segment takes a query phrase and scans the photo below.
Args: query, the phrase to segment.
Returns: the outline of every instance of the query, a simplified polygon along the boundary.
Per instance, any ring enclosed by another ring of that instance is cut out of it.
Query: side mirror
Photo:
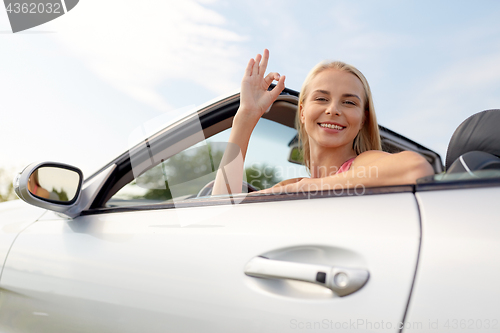
[[[302,165],[304,164],[303,156],[301,151],[298,146],[292,146],[290,149],[288,159],[289,162]]]
[[[30,204],[47,209],[59,212],[65,212],[77,204],[80,196],[83,179],[83,174],[78,168],[68,165],[60,163],[45,162],[43,163],[34,163],[28,166],[14,178],[14,190],[19,198]]]
[[[300,144],[299,139],[299,134],[297,133],[292,139],[289,143],[288,145],[290,148],[288,156],[288,161],[291,163],[300,164],[298,165],[303,165],[304,163],[303,155],[301,149],[299,148]]]

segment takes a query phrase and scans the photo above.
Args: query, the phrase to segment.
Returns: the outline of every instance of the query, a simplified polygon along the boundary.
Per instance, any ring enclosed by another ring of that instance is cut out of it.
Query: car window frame
[[[116,168],[108,178],[88,209],[82,212],[82,215],[139,210],[165,209],[211,205],[230,204],[234,201],[231,197],[222,198],[218,197],[200,198],[184,202],[151,204],[122,207],[104,207],[107,201],[124,186],[133,180],[134,176],[132,171],[130,154],[146,154],[139,145],[124,153],[100,170],[115,164]],[[162,145],[174,144],[185,138],[185,126],[191,122],[200,122],[206,138],[216,134],[211,132],[211,128],[225,122],[230,124],[239,107],[239,92],[215,103],[211,104],[188,116],[170,125],[147,139],[152,144],[158,141],[163,141]],[[330,193],[326,191],[313,194],[309,193],[299,193],[283,195],[265,195],[257,196],[249,195],[240,203],[248,203],[284,200],[298,200],[306,198],[317,198],[343,196],[350,194],[344,194]],[[434,160],[441,166],[441,160],[438,154],[424,147],[401,135],[380,126],[382,138],[388,137],[392,144],[396,139],[399,145],[420,153],[425,152],[438,157]],[[415,192],[415,185],[408,185],[388,186],[367,188],[363,195],[394,193]],[[299,92],[286,88],[280,95],[281,100],[297,100]],[[91,179],[101,171],[98,171],[87,180]],[[187,146],[177,152],[177,153],[189,147]],[[289,127],[292,124],[281,124]]]
[[[339,193],[334,190],[326,191],[289,193],[277,194],[263,194],[255,195],[249,194],[206,197],[173,202],[132,206],[95,208],[83,211],[81,215],[88,215],[142,211],[147,211],[167,209],[177,209],[221,205],[247,204],[297,200],[312,200],[326,198],[342,197],[365,196],[379,195],[401,193],[415,193],[415,185],[410,184],[406,185],[384,186],[364,188],[361,193],[357,193],[355,189],[343,190]]]

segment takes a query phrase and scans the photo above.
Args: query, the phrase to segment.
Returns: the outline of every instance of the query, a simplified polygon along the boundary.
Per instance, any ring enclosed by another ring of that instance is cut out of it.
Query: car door
[[[27,204],[19,200],[11,200],[13,201],[3,202],[0,205],[0,281],[4,263],[5,262],[11,246],[19,233],[45,213],[45,210]],[[0,300],[2,291],[0,288]]]
[[[470,176],[461,173],[455,178],[439,180],[435,178],[417,186],[417,196],[422,212],[422,221],[423,237],[418,272],[416,276],[412,299],[410,304],[405,331],[413,332],[443,331],[464,332],[468,331],[481,332],[498,332],[500,328],[500,289],[497,284],[500,279],[500,219],[498,205],[500,194],[500,170],[472,171]]]
[[[146,330],[150,332],[215,332],[228,331],[251,332],[281,332],[299,329],[343,329],[349,331],[364,331],[374,329],[394,332],[403,319],[410,293],[416,265],[420,235],[417,207],[411,189],[399,189],[394,193],[375,193],[358,196],[292,197],[287,200],[274,199],[231,205],[216,204],[209,206],[134,211],[85,215],[69,221],[52,214],[32,225],[19,236],[11,251],[2,277],[3,299],[0,314],[2,331],[138,332]],[[344,267],[365,270],[370,274],[367,284],[350,295],[340,297],[323,286],[285,279],[271,279],[252,277],[245,274],[245,266],[258,255],[284,262]]]
[[[141,197],[127,197],[123,190],[137,185],[146,172],[126,185],[119,177],[111,177],[106,190],[115,189],[115,195],[107,198],[104,206],[90,209],[73,219],[64,218],[54,213],[48,213],[21,233],[11,248],[0,283],[3,291],[0,307],[0,331],[5,332],[37,331],[106,332],[222,332],[281,332],[301,330],[399,331],[408,304],[417,263],[420,238],[419,213],[412,186],[346,189],[339,188],[329,192],[270,195],[239,195],[232,197],[196,197],[196,193],[170,193],[166,201],[157,188],[146,188]],[[276,147],[265,160],[286,160],[290,141],[297,133],[281,127],[270,128],[265,121],[261,139],[257,128],[250,144],[260,157],[262,150]],[[283,178],[289,178],[297,170],[283,163]],[[258,183],[279,181],[277,172]],[[125,170],[126,159],[118,166],[116,170]],[[257,164],[262,172],[267,169],[256,159]],[[96,202],[107,196],[105,192],[96,198]],[[177,174],[160,167],[166,174]],[[252,161],[250,148],[246,160]],[[191,178],[206,180],[197,174]]]

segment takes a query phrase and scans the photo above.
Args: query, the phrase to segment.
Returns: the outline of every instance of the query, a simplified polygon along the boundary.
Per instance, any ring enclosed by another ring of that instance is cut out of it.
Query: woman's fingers
[[[275,100],[284,89],[285,87],[285,77],[284,75],[280,77],[276,86],[276,87],[273,88],[270,93],[271,93],[272,99]]]
[[[250,76],[256,75],[260,75],[263,77],[267,68],[269,56],[269,52],[266,48],[263,53],[263,55],[259,54],[256,55],[255,59],[250,59],[247,65],[247,67],[245,71],[245,75]]]
[[[270,72],[264,79],[264,81],[267,86],[266,88],[274,81],[279,81],[280,77],[279,73],[275,72]]]
[[[265,49],[263,53],[262,61],[259,67],[259,74],[263,77],[266,71],[268,63],[269,55],[269,50],[267,49]]]
[[[254,59],[250,59],[245,70],[245,76],[251,76],[252,74],[254,62]]]
[[[259,54],[256,55],[255,61],[253,66],[252,75],[258,75],[259,73],[259,68],[260,62],[262,58],[263,57]]]

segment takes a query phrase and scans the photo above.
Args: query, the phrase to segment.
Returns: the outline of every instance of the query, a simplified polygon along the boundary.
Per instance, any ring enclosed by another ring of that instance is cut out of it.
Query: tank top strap
[[[356,158],[352,158],[344,162],[336,173],[337,174],[344,172],[349,170],[352,164],[355,159]]]

